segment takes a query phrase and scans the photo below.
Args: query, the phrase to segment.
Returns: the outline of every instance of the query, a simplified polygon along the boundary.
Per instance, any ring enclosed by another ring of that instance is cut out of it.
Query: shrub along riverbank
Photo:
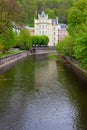
[[[0,54],[0,58],[2,58],[12,55],[17,54],[23,52],[25,52],[25,50],[19,50],[15,51],[9,52],[3,54],[3,53]]]
[[[26,23],[22,21],[26,21],[25,18],[21,17],[23,16],[23,14],[27,16],[27,14],[26,10],[24,14],[24,8],[23,9],[22,6],[24,7],[25,3],[26,3],[27,6],[27,3],[25,2],[21,2],[17,0],[1,0],[0,3],[0,54],[1,52],[4,53],[8,53],[8,52],[11,48],[18,47],[18,48],[27,50],[31,49],[33,45],[37,45],[41,46],[42,45],[47,46],[49,41],[49,38],[46,36],[39,36],[35,37],[34,35],[34,37],[30,35],[29,29],[25,29],[27,25],[26,24],[24,25],[23,23]],[[29,17],[29,19],[35,20],[33,19]],[[33,13],[29,14],[29,15],[33,15],[31,14]],[[28,7],[27,9],[29,9]],[[32,12],[31,10],[30,12]],[[29,21],[28,22],[29,24]]]
[[[68,17],[68,28],[69,36],[64,39],[65,40],[60,41],[57,45],[57,51],[62,54],[62,55],[66,57],[67,56],[71,58],[72,59],[73,59],[78,62],[80,67],[82,67],[82,68],[87,70],[87,0],[80,0],[78,1],[77,1],[71,9],[70,9]]]
[[[49,39],[48,37],[44,35],[42,36],[31,36],[29,31],[26,29],[22,29],[19,35],[14,31],[10,28],[11,29],[9,29],[1,34],[0,35],[0,52],[4,53],[8,53],[11,48],[17,47],[22,50],[28,50],[32,49],[33,44],[35,46],[42,46],[40,45],[46,46],[48,45]]]

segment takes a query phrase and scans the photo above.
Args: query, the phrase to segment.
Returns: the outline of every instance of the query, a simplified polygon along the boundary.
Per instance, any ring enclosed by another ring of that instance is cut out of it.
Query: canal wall
[[[40,55],[44,54],[55,53],[54,49],[53,51],[51,50],[52,51],[46,50],[37,50],[35,51],[26,51],[15,54],[14,54],[7,56],[6,56],[2,58],[0,58],[0,70],[4,67],[5,67],[17,61],[18,60],[23,58],[29,55]]]
[[[27,51],[23,52],[22,52],[15,54],[11,54],[13,55],[6,56],[2,58],[0,58],[0,69],[3,68],[3,67],[8,65],[14,62],[15,62],[20,59],[27,56],[29,54],[30,56],[31,53]]]
[[[78,79],[85,84],[87,84],[87,71],[85,70],[84,70],[78,66],[78,63],[76,63],[71,59],[68,57],[63,57],[62,55],[58,54],[58,57],[62,59],[64,67],[65,66],[66,67],[77,76]]]

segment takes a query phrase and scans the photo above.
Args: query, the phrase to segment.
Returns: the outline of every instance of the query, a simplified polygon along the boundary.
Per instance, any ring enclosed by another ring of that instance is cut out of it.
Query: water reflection
[[[87,95],[87,86],[81,83],[75,75],[65,68],[64,67],[62,72],[61,69],[57,69],[59,70],[59,78],[60,82],[64,85],[64,87],[67,92],[66,92],[68,96],[68,98],[70,101],[70,102],[74,108],[76,112],[75,113],[75,119],[74,117],[73,121],[75,124],[76,130],[86,130],[87,128],[87,124],[86,126],[87,122],[87,101],[86,103]]]
[[[83,85],[79,83],[75,76],[70,72],[62,66],[55,61],[53,60],[47,59],[47,56],[36,56],[32,57],[28,57],[24,59],[17,63],[6,72],[0,75],[0,130],[49,130],[47,129],[54,130],[87,130],[87,101],[86,103],[87,97],[87,90]]]

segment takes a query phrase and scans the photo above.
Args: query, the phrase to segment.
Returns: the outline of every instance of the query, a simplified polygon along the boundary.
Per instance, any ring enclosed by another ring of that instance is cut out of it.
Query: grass
[[[0,54],[0,58],[2,58],[15,54],[26,51],[24,50],[16,50],[18,51],[4,53],[5,54]]]
[[[62,59],[59,58],[58,55],[54,54],[55,55],[49,55],[48,58],[53,59],[54,59],[59,62],[62,62]]]

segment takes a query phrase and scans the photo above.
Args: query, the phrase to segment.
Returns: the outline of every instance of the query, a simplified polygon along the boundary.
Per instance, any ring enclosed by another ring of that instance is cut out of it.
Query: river
[[[27,57],[19,61],[10,67],[5,72],[5,68],[0,74],[0,130],[87,130],[87,87],[83,85],[83,84],[79,82],[75,75],[68,70],[59,63],[52,59],[48,59],[47,55],[41,56],[36,55],[38,56],[33,56]]]

